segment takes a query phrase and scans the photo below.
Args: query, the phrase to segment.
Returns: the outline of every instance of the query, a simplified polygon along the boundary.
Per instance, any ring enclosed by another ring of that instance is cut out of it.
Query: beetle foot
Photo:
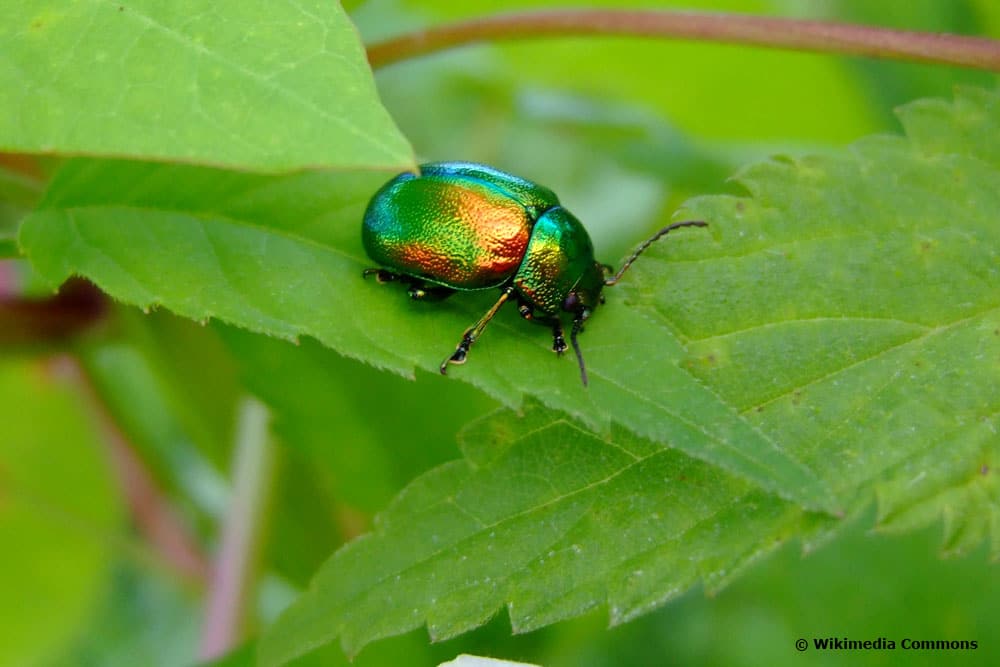
[[[374,268],[364,269],[362,276],[365,278],[374,274],[378,283],[385,283],[397,281],[400,277],[399,275],[383,269]]]
[[[513,291],[513,286],[508,286],[502,290],[500,298],[475,324],[464,331],[462,338],[454,353],[440,365],[440,373],[445,374],[449,363],[461,364],[465,362],[469,349],[481,335],[486,326],[508,299]]]
[[[440,371],[442,375],[447,375],[447,368],[449,364],[464,364],[466,360],[468,351],[468,346],[464,340],[463,341],[451,356],[444,360],[440,366]]]
[[[453,354],[442,362],[440,369],[441,374],[445,375],[449,364],[464,364],[466,360],[468,352],[475,339],[466,333]]]
[[[552,322],[552,329],[553,341],[552,350],[558,355],[562,355],[568,348],[561,323],[557,317]]]
[[[408,293],[411,299],[417,301],[440,301],[446,299],[454,293],[454,289],[446,287],[421,283],[417,283],[410,286]]]
[[[553,342],[552,351],[558,355],[562,355],[568,348],[566,341],[561,331],[553,336]]]

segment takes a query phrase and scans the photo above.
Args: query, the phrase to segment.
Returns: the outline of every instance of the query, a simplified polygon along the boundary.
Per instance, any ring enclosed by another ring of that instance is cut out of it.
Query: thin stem
[[[44,175],[36,156],[28,154],[12,153],[8,153],[0,152],[0,168],[4,169],[9,172],[18,174],[23,177],[29,182],[39,184],[44,180]]]
[[[103,319],[109,310],[109,303],[105,295],[92,284],[82,279],[70,279],[61,286],[59,293],[51,297],[40,299],[33,299],[7,294],[4,285],[0,285],[0,345],[32,345],[55,341],[63,341],[84,331]]]
[[[439,26],[407,34],[368,47],[369,63],[375,68],[422,55],[476,42],[546,37],[591,35],[604,36],[622,35],[707,41],[944,64],[996,71],[1000,71],[1000,41],[985,38],[909,31],[840,23],[733,14],[712,14],[647,10],[570,9],[496,15]]]
[[[273,467],[273,453],[268,434],[269,413],[265,405],[249,397],[241,405],[234,453],[232,498],[222,529],[222,534],[210,582],[200,652],[200,659],[209,660],[226,653],[239,642],[248,606],[252,603],[253,575],[257,552],[261,546],[263,519],[271,486]]]
[[[18,288],[18,277],[14,267],[13,263],[0,261],[0,307],[7,301],[11,300]]]
[[[134,522],[148,545],[159,559],[185,578],[203,585],[208,579],[208,560],[189,527],[176,512],[165,492],[160,488],[153,475],[115,419],[86,369],[77,358],[59,357],[60,369],[70,375],[78,386],[85,404],[94,416],[103,434],[111,462]]]

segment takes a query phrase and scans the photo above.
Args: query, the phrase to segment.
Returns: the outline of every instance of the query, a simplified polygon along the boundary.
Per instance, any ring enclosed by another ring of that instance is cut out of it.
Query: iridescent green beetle
[[[548,188],[482,164],[457,162],[441,162],[421,165],[420,174],[402,173],[385,184],[372,198],[363,217],[362,240],[369,257],[386,268],[366,269],[364,275],[375,275],[380,282],[401,281],[409,286],[409,296],[416,300],[443,299],[457,291],[500,288],[500,299],[473,325],[465,331],[454,353],[443,361],[439,370],[445,375],[449,363],[464,364],[468,351],[503,304],[513,297],[517,301],[521,317],[551,326],[554,352],[561,354],[567,349],[560,314],[566,312],[572,316],[570,339],[576,354],[584,386],[588,380],[577,337],[596,306],[604,301],[602,288],[616,284],[635,259],[652,243],[677,227],[708,226],[703,221],[684,221],[667,226],[640,245],[617,272],[595,260],[592,242],[586,230]]]

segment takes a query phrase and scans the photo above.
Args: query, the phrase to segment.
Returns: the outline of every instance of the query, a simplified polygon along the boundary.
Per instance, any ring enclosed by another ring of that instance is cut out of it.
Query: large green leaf
[[[932,99],[911,104],[900,113],[908,138],[879,137],[857,143],[844,155],[770,162],[747,169],[739,178],[753,198],[706,198],[692,202],[690,214],[733,221],[735,231],[703,254],[670,263],[675,299],[665,307],[640,296],[657,315],[673,323],[688,342],[686,367],[763,432],[786,444],[843,497],[874,471],[906,466],[912,476],[884,497],[908,506],[942,484],[969,483],[972,497],[994,483],[979,471],[996,453],[1000,365],[1000,96],[967,88],[950,104]],[[997,503],[993,490],[975,504],[953,503],[949,510],[961,514],[980,536],[996,531],[995,519],[976,510]],[[706,286],[718,299],[703,299],[696,293]]]
[[[0,11],[0,89],[5,90],[4,111],[0,116],[0,150],[43,153],[113,155],[268,170],[314,167],[405,169],[413,165],[411,149],[379,102],[359,38],[338,3],[319,0],[293,2],[213,3],[209,11],[202,2],[139,0],[129,2],[28,0],[5,3]]]
[[[677,234],[654,248],[594,319],[583,339],[593,380],[589,391],[579,387],[570,363],[538,352],[549,345],[544,334],[506,313],[474,352],[469,366],[451,371],[513,405],[526,393],[603,429],[611,421],[753,479],[765,487],[814,507],[833,507],[825,488],[837,487],[841,499],[851,497],[851,481],[839,471],[818,483],[813,472],[837,442],[865,443],[866,460],[882,466],[905,458],[905,447],[879,448],[870,428],[892,426],[866,398],[881,387],[898,390],[908,405],[947,392],[945,365],[925,363],[919,381],[895,381],[911,361],[900,357],[919,347],[906,342],[954,345],[952,338],[989,322],[996,297],[993,213],[997,195],[996,96],[968,91],[953,104],[914,104],[903,116],[914,137],[868,140],[839,155],[762,164],[740,177],[755,198],[715,197],[694,204],[691,214],[711,221],[711,234]],[[364,265],[356,228],[362,203],[378,182],[373,177],[316,173],[275,178],[189,168],[79,161],[62,171],[41,209],[25,223],[20,240],[40,272],[55,283],[80,271],[120,299],[143,307],[159,303],[195,320],[213,316],[251,329],[289,338],[306,333],[349,355],[407,374],[414,364],[432,370],[463,328],[489,300],[454,300],[438,306],[404,303],[398,292],[360,281],[357,270]],[[994,381],[988,364],[968,368],[973,410],[989,406],[974,402]],[[823,411],[799,410],[802,391],[820,392],[830,386]],[[827,418],[835,403],[851,420],[858,425],[836,433]],[[842,371],[857,384],[815,384]],[[770,402],[783,396],[797,399],[790,409]],[[911,447],[923,451],[927,441],[916,437]],[[516,354],[530,363],[507,363]]]
[[[522,419],[504,411],[471,427],[462,438],[466,460],[446,465],[413,482],[377,521],[375,531],[343,548],[321,569],[308,592],[266,633],[261,645],[260,665],[281,664],[308,648],[338,639],[350,655],[368,642],[426,624],[433,640],[444,639],[477,626],[505,606],[515,632],[525,632],[606,604],[613,625],[654,608],[700,581],[712,592],[742,574],[748,565],[793,536],[813,547],[848,524],[821,514],[812,514],[676,452],[667,451],[619,431],[609,441],[582,430],[546,410],[529,410]],[[992,506],[985,518],[995,516],[1000,495],[996,480],[977,471],[971,481],[940,476],[922,485],[925,493],[946,502],[957,493],[975,493]],[[861,515],[877,489],[913,481],[912,471],[904,464],[887,474],[872,466],[857,475],[858,493],[851,515]],[[980,519],[957,521],[946,514],[946,530],[976,528]],[[986,465],[997,464],[996,438]],[[941,466],[968,472],[966,462]],[[940,519],[929,514],[914,528]],[[966,539],[962,551],[980,545]],[[996,541],[990,546],[995,558],[1000,556]]]
[[[118,162],[75,161],[61,171],[41,208],[23,224],[20,240],[39,272],[56,284],[75,272],[87,275],[119,300],[144,307],[161,304],[184,316],[200,320],[211,317],[284,338],[308,335],[343,353],[404,374],[412,374],[414,364],[433,372],[464,330],[492,301],[492,294],[440,304],[409,304],[399,291],[361,280],[361,269],[367,265],[358,236],[363,204],[382,179],[368,175],[305,173],[279,177],[251,175],[207,169]],[[471,366],[452,371],[513,406],[528,393],[604,429],[613,420],[655,440],[675,446],[752,478],[765,487],[814,507],[832,508],[836,504],[823,484],[772,440],[755,429],[677,365],[684,352],[669,327],[626,307],[612,295],[611,302],[589,328],[583,343],[589,356],[591,387],[583,389],[571,360],[554,358],[545,329],[528,326],[511,310],[495,323],[485,342],[473,353]],[[708,234],[679,236],[670,248],[691,244],[713,245]],[[658,290],[659,298],[674,298],[669,290]],[[527,359],[529,363],[509,364],[514,357]],[[660,363],[649,364],[650,356],[660,356]]]
[[[703,578],[713,588],[737,574],[750,561],[780,544],[788,536],[814,532],[836,522],[826,515],[807,515],[799,508],[712,467],[617,430],[609,440],[590,434],[548,410],[528,410],[521,420],[506,410],[475,425],[462,437],[466,460],[445,465],[414,481],[377,520],[375,532],[349,544],[326,563],[307,592],[266,633],[260,647],[260,665],[279,665],[315,646],[338,639],[350,656],[368,642],[426,624],[433,640],[441,640],[476,627],[506,606],[514,632],[528,631],[607,602],[614,624],[654,607]]]
[[[576,630],[576,641],[563,640],[539,662],[549,667],[640,667],[657,664],[698,665],[705,667],[791,667],[850,664],[859,667],[905,664],[909,667],[934,667],[938,665],[988,665],[1000,663],[1000,646],[991,640],[1000,606],[1000,567],[984,561],[982,549],[955,559],[940,559],[934,552],[940,529],[939,525],[904,536],[871,535],[871,513],[866,513],[839,533],[835,541],[803,556],[797,544],[791,542],[716,595],[708,596],[695,589],[656,612],[630,623],[606,630],[606,615],[598,611],[574,622],[561,623],[544,632],[511,638],[526,640],[539,634],[564,634]],[[832,636],[863,640],[884,637],[897,644],[894,650],[850,651],[819,651],[812,640]],[[920,650],[902,647],[903,639],[930,640],[978,641],[976,649]],[[805,655],[794,648],[797,638],[805,638],[809,645]]]
[[[661,266],[650,259],[636,271],[670,283],[676,299],[660,300],[652,290],[634,289],[637,309],[674,326],[686,344],[686,368],[761,431],[783,444],[833,487],[852,515],[877,498],[882,530],[908,530],[944,518],[946,551],[963,553],[987,541],[994,558],[1000,558],[1000,484],[995,471],[1000,459],[998,384],[1000,373],[1000,255],[996,238],[1000,205],[1000,103],[995,95],[965,90],[953,104],[931,101],[914,104],[902,113],[909,139],[885,137],[861,142],[842,155],[767,163],[749,169],[740,177],[754,198],[710,197],[691,203],[691,212],[710,220],[740,223],[713,246],[686,245]],[[751,488],[745,482],[620,431],[606,438],[581,430],[550,412],[531,412],[522,420],[504,414],[466,435],[465,460],[437,469],[410,485],[376,524],[376,531],[341,550],[320,571],[309,590],[269,632],[262,644],[261,664],[279,664],[313,646],[339,639],[349,654],[374,639],[426,624],[433,638],[443,638],[476,627],[505,605],[515,631],[524,631],[607,603],[613,623],[641,613],[702,579],[712,589],[734,577],[746,564],[791,535],[816,541],[837,522]]]

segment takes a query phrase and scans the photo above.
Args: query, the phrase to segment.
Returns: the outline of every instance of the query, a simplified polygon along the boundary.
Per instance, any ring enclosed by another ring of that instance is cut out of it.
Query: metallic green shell
[[[482,164],[463,162],[440,162],[424,164],[420,168],[422,176],[450,177],[457,179],[473,179],[486,182],[503,191],[531,212],[536,212],[532,217],[536,219],[542,212],[561,204],[557,196],[549,189],[533,182]]]
[[[537,212],[558,204],[558,200],[550,190],[511,175],[480,165],[465,163],[434,163],[421,166],[421,176],[404,172],[377,191],[365,213],[362,236],[365,249],[372,259],[391,270],[420,278],[432,283],[465,290],[478,289],[502,285],[517,271],[526,252]]]
[[[585,228],[570,212],[560,206],[544,213],[535,224],[523,261],[514,278],[514,284],[520,294],[535,307],[549,314],[556,314],[562,310],[576,311],[578,305],[592,310],[597,305],[604,282],[604,270],[595,260],[592,242]],[[564,303],[571,292],[576,292],[578,303],[569,308]]]
[[[532,182],[481,164],[455,162],[422,164],[419,176],[409,173],[400,174],[380,189],[371,200],[365,214],[362,233],[363,244],[371,259],[390,270],[454,289],[469,290],[500,286],[512,281],[522,301],[551,316],[563,310],[575,313],[596,308],[604,282],[604,271],[594,258],[593,246],[585,227],[561,205],[553,191]]]

